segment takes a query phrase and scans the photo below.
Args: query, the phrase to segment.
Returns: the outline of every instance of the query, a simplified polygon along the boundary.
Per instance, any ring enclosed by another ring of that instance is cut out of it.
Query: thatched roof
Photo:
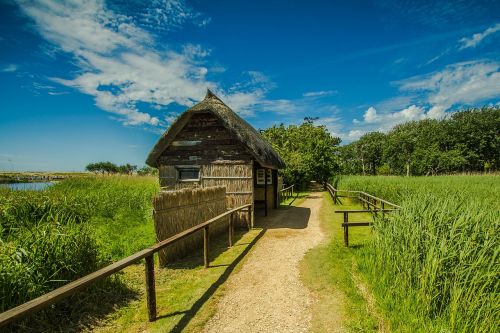
[[[150,166],[157,167],[159,158],[187,123],[193,114],[200,113],[209,112],[219,118],[227,129],[234,134],[237,139],[247,147],[249,151],[259,164],[265,167],[276,169],[284,168],[285,164],[278,154],[266,140],[261,135],[258,131],[233,111],[208,89],[205,99],[181,114],[165,133],[161,137],[150,152],[146,162]]]

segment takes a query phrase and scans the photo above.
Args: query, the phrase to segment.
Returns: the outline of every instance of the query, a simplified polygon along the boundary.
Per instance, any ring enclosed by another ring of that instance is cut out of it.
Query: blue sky
[[[384,130],[404,121],[440,117],[467,106],[500,105],[500,1],[494,1],[243,1],[188,1],[176,0],[132,1],[118,0],[108,1],[0,0],[0,170],[83,170],[87,163],[102,160],[143,165],[149,151],[160,135],[178,114],[204,97],[207,88],[211,88],[232,108],[258,129],[281,123],[298,124],[305,117],[319,117],[318,121],[346,143],[369,131]]]

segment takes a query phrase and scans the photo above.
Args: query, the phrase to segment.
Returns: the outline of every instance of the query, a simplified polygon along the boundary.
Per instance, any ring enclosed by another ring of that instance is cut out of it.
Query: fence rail
[[[154,254],[164,248],[194,233],[203,229],[204,264],[205,268],[209,268],[209,228],[211,224],[218,221],[226,216],[230,216],[228,228],[229,238],[229,246],[231,247],[233,243],[233,225],[234,213],[245,210],[248,214],[249,222],[251,219],[252,210],[251,208],[252,204],[246,204],[223,213],[196,226],[190,228],[186,230],[143,250],[72,282],[39,297],[4,312],[0,314],[0,327],[12,322],[23,318],[55,303],[110,275],[119,271],[145,258],[146,291],[148,310],[148,316],[150,321],[156,320],[156,299],[154,269]]]
[[[280,203],[281,203],[289,198],[293,197],[294,193],[294,185],[291,185],[287,187],[280,190],[279,193]]]
[[[335,189],[332,185],[327,183],[326,188],[332,197],[335,203],[337,203],[339,197],[344,197],[353,198],[359,200],[366,209],[358,210],[338,210],[334,212],[343,214],[343,222],[341,225],[344,230],[344,244],[347,248],[349,245],[349,227],[371,226],[374,223],[370,221],[366,222],[349,222],[349,214],[371,213],[375,215],[382,212],[382,217],[386,213],[395,211],[401,209],[401,206],[395,204],[362,191],[350,190],[341,190]],[[346,192],[346,195],[342,194]]]

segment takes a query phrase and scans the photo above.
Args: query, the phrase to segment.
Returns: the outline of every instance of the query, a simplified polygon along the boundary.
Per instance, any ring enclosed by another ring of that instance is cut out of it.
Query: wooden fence
[[[288,199],[289,198],[293,197],[294,193],[294,185],[291,185],[287,187],[280,190],[279,193],[279,202],[281,203]]]
[[[349,227],[371,226],[374,223],[370,221],[366,222],[349,222],[349,214],[371,213],[377,216],[380,212],[383,217],[386,213],[401,209],[401,206],[395,204],[362,191],[344,190],[340,190],[336,189],[331,185],[327,183],[326,188],[332,197],[334,202],[337,203],[339,197],[353,198],[359,200],[366,209],[358,210],[338,210],[334,212],[343,214],[343,221],[342,226],[344,230],[344,244],[347,248],[349,245]]]
[[[229,216],[228,230],[229,236],[229,246],[232,246],[233,240],[233,224],[234,214],[246,210],[249,220],[251,220],[252,209],[252,204],[246,204],[223,213],[200,224],[190,228],[175,235],[150,247],[83,277],[66,285],[0,314],[0,327],[4,326],[9,323],[27,316],[45,308],[67,297],[92,284],[137,262],[142,259],[145,259],[146,288],[148,315],[150,321],[156,320],[156,299],[154,269],[154,254],[161,250],[169,245],[173,244],[198,231],[203,230],[204,267],[209,268],[209,229],[210,225],[220,220]]]

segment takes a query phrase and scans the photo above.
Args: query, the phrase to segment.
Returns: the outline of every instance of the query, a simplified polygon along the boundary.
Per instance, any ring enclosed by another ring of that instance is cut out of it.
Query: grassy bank
[[[113,176],[115,177],[97,177],[71,178],[57,184],[44,191],[13,191],[0,188],[0,312],[48,292],[111,262],[151,245],[155,240],[151,212],[151,198],[159,189],[155,178],[141,177]],[[68,303],[56,311],[68,318],[75,310]],[[103,287],[114,281],[112,288],[120,292],[122,282],[115,278],[99,286]],[[53,314],[42,314],[40,318],[53,321]],[[36,325],[43,328],[43,319]],[[84,297],[93,298],[93,294],[88,294]],[[129,293],[125,287],[124,292]]]
[[[404,209],[384,220],[377,219],[372,235],[360,248],[352,250],[362,276],[369,281],[379,305],[390,322],[394,331],[403,332],[495,332],[500,322],[500,300],[498,296],[500,291],[500,266],[498,257],[500,250],[500,176],[442,176],[421,178],[383,177],[344,177],[339,184],[341,189],[363,190],[402,205]]]
[[[355,252],[367,242],[371,235],[369,228],[354,228],[350,230],[351,248],[345,248],[343,242],[342,215],[333,213],[339,209],[360,209],[360,204],[347,200],[342,200],[343,205],[334,205],[332,198],[324,191],[325,202],[321,211],[321,227],[325,235],[325,241],[319,246],[309,251],[301,262],[301,278],[317,300],[312,306],[313,319],[312,324],[312,332],[337,332],[341,331],[360,332],[375,332],[384,327],[384,321],[374,308],[369,305],[369,296],[363,293],[364,282],[358,277],[357,260]],[[366,214],[356,216],[360,219],[369,220],[370,216]]]

